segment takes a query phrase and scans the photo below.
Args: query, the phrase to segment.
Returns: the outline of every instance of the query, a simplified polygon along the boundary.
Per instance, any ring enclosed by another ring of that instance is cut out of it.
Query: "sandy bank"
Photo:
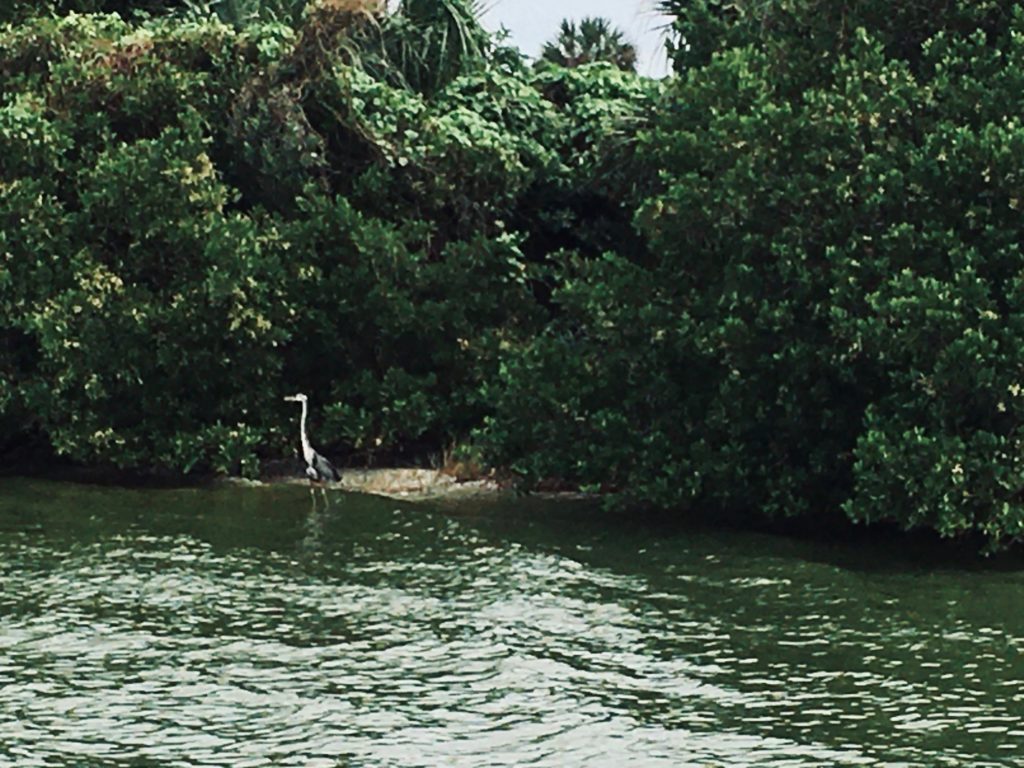
[[[342,473],[342,480],[327,487],[343,490],[411,500],[445,498],[494,497],[515,492],[500,487],[493,479],[461,481],[452,475],[431,469],[384,468],[380,469],[345,469]],[[244,480],[236,478],[226,478],[221,482],[246,485],[283,484],[309,485],[308,480],[300,476],[279,476],[257,481]]]
[[[375,469],[345,469],[342,473],[342,480],[329,486],[341,490],[411,500],[461,499],[515,497],[518,493],[490,478],[470,480],[460,480],[451,474],[431,469],[393,468]],[[252,481],[230,478],[221,481],[233,484],[256,485],[285,483],[307,486],[309,481],[300,476],[278,476],[258,481]],[[539,492],[530,495],[545,498],[578,499],[590,498],[587,494]]]

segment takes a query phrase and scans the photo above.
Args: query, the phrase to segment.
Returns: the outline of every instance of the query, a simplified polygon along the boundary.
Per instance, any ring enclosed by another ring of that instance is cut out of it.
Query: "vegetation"
[[[736,509],[776,515],[806,515],[841,506],[852,519],[931,527],[948,536],[979,530],[994,544],[1020,537],[1024,521],[1021,416],[1019,191],[1017,177],[1024,137],[1017,115],[1024,12],[1014,3],[937,3],[909,5],[915,24],[883,3],[808,2],[729,5],[707,4],[722,25],[711,55],[695,58],[695,40],[710,29],[680,11],[677,66],[683,75],[672,84],[658,122],[641,136],[635,174],[656,184],[650,192],[641,187],[636,222],[648,246],[638,259],[621,253],[567,263],[554,300],[560,310],[545,332],[503,366],[501,382],[493,390],[497,410],[485,432],[494,462],[510,463],[529,477],[555,476],[620,490],[624,500],[674,508]],[[528,409],[537,419],[514,419]]]
[[[1020,253],[1024,10],[1012,0],[921,0],[896,6],[876,0],[664,1],[675,17],[675,78],[658,83],[606,63],[530,68],[482,30],[468,2],[411,0],[390,14],[376,4],[320,0],[292,17],[259,16],[240,24],[179,7],[167,15],[33,16],[0,32],[0,444],[38,440],[77,462],[255,473],[259,460],[291,452],[293,412],[280,401],[283,392],[309,391],[323,449],[352,461],[418,459],[456,444],[487,464],[512,470],[528,486],[547,479],[606,491],[612,503],[785,516],[843,509],[853,520],[932,528],[947,536],[981,533],[994,548],[1024,535],[1024,262]]]
[[[73,461],[189,471],[256,472],[259,459],[292,451],[294,413],[281,402],[282,392],[308,391],[320,406],[318,436],[325,448],[360,461],[438,453],[477,426],[489,410],[482,384],[497,375],[500,351],[538,332],[545,314],[533,291],[544,237],[567,240],[580,200],[555,205],[583,157],[599,176],[597,144],[620,108],[603,94],[633,87],[599,70],[591,86],[574,73],[550,71],[535,82],[516,55],[498,49],[453,2],[431,16],[418,0],[386,20],[355,4],[325,0],[307,10],[298,28],[269,22],[236,29],[215,18],[173,17],[129,22],[118,16],[38,17],[0,34],[0,179],[0,405],[7,444],[33,434]],[[411,42],[424,34],[435,43],[431,68]],[[546,222],[533,233],[524,227],[543,213]]]
[[[586,17],[578,23],[568,19],[562,21],[559,33],[555,39],[544,45],[540,57],[542,61],[554,63],[566,67],[575,67],[585,64],[600,62],[607,62],[627,71],[635,71],[637,55],[635,47],[626,41],[622,32],[612,26],[611,22],[606,19],[598,17]]]

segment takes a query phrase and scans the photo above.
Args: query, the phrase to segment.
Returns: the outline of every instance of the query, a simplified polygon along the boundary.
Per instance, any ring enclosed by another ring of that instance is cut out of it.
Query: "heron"
[[[308,412],[308,397],[302,393],[285,397],[285,401],[301,403],[302,407],[300,425],[300,437],[303,456],[306,463],[305,473],[313,485],[321,485],[326,482],[339,481],[341,476],[338,470],[323,456],[314,450],[307,436],[306,423]]]

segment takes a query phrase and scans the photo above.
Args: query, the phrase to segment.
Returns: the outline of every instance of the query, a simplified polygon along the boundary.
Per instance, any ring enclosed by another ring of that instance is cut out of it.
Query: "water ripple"
[[[359,497],[339,497],[329,510],[310,509],[305,493],[261,489],[199,492],[134,492],[9,484],[0,497],[0,761],[19,766],[335,766],[339,765],[462,766],[1011,766],[1024,745],[1019,654],[1024,622],[1004,612],[1020,598],[1024,581],[1014,573],[875,571],[816,560],[783,541],[731,533],[615,534],[578,515],[442,515]]]

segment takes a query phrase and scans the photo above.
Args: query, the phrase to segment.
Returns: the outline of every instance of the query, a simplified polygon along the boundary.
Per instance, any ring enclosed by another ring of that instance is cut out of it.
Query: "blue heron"
[[[304,394],[298,394],[283,398],[287,401],[294,402],[300,402],[302,406],[300,425],[300,437],[303,456],[307,466],[305,473],[312,483],[321,483],[340,480],[341,476],[338,470],[324,457],[313,449],[306,432],[306,423],[308,411],[308,397]]]

